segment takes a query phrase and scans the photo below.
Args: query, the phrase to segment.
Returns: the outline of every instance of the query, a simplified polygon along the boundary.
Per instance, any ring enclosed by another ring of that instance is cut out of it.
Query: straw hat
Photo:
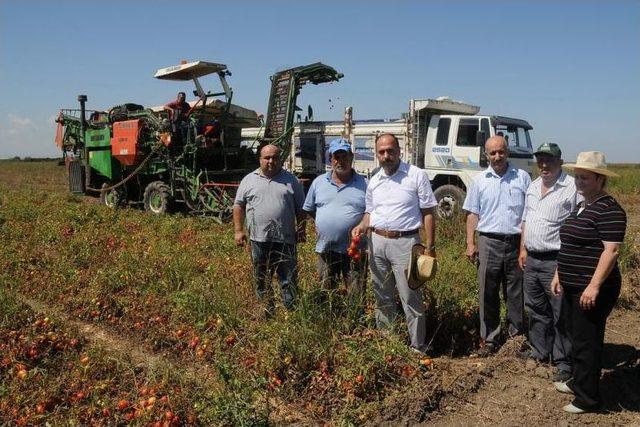
[[[589,151],[585,152],[579,152],[576,163],[564,164],[563,167],[570,170],[579,169],[588,170],[603,175],[613,177],[618,177],[619,175],[607,168],[604,153],[597,151]]]
[[[435,258],[422,254],[426,248],[423,244],[415,244],[412,248],[408,268],[406,271],[408,284],[411,289],[417,289],[435,277],[437,269],[437,262]]]

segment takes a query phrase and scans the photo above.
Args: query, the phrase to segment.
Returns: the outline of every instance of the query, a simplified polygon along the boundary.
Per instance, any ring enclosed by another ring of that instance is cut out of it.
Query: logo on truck
[[[433,153],[450,153],[450,148],[446,147],[433,147],[432,150]]]

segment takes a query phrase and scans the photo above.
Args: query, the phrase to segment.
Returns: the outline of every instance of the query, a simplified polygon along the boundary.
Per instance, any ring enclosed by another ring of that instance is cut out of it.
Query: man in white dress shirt
[[[522,354],[542,362],[552,361],[558,369],[553,379],[557,381],[565,382],[571,378],[572,364],[570,358],[570,344],[561,321],[561,307],[562,297],[554,295],[549,288],[557,267],[557,257],[560,246],[560,227],[582,198],[577,192],[574,179],[562,170],[561,150],[555,143],[543,143],[534,154],[541,175],[528,188],[523,216],[522,235],[519,262],[524,272],[524,299],[529,321],[529,340],[531,351]]]
[[[398,315],[396,298],[399,296],[407,322],[411,348],[416,352],[427,353],[425,313],[421,290],[411,290],[407,282],[406,272],[412,247],[421,241],[419,230],[425,228],[426,248],[425,254],[435,257],[435,225],[434,208],[437,204],[426,173],[422,170],[400,160],[400,148],[397,138],[390,134],[381,134],[376,140],[376,155],[381,168],[370,180],[366,194],[366,206],[364,218],[352,231],[352,235],[359,235],[371,230],[370,247],[370,264],[374,293],[376,300],[376,323],[378,328],[389,328]]]

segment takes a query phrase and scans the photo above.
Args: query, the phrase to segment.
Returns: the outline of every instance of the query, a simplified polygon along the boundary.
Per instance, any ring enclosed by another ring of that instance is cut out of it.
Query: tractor
[[[98,196],[103,204],[113,208],[128,205],[137,205],[154,214],[161,214],[180,209],[190,214],[212,216],[221,222],[231,218],[234,195],[241,178],[258,166],[257,150],[266,144],[275,144],[281,148],[284,163],[292,155],[292,138],[297,97],[302,86],[309,82],[316,84],[339,80],[343,76],[333,68],[320,63],[280,71],[271,77],[271,89],[263,136],[249,144],[242,143],[241,132],[243,128],[261,126],[261,119],[256,112],[232,104],[233,92],[226,79],[231,74],[224,64],[202,61],[184,62],[178,65],[160,69],[155,74],[156,79],[194,82],[197,100],[189,103],[189,110],[183,114],[172,114],[161,106],[148,108],[132,103],[122,104],[103,111],[86,110],[87,95],[78,95],[79,109],[61,109],[57,119],[56,144],[60,147],[68,170],[69,188],[72,193]],[[204,91],[198,78],[217,73],[221,88],[219,92]]]

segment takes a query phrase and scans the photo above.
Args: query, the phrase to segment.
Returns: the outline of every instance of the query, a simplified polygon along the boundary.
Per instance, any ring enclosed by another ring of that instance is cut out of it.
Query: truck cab
[[[431,117],[427,134],[423,163],[420,167],[431,169],[470,169],[474,168],[483,169],[488,166],[484,153],[484,144],[488,138],[497,135],[504,136],[509,146],[509,160],[517,167],[527,170],[531,167],[530,162],[533,158],[531,137],[529,132],[532,128],[530,124],[523,120],[499,116],[483,116],[435,115]]]
[[[432,115],[429,120],[429,124],[425,139],[423,155],[416,159],[418,166],[425,169],[439,204],[438,212],[441,217],[450,217],[459,212],[467,189],[475,175],[488,167],[488,162],[484,153],[484,144],[489,137],[499,135],[504,136],[507,141],[509,150],[509,163],[532,174],[534,161],[531,134],[532,126],[524,120],[501,116],[465,115]]]

